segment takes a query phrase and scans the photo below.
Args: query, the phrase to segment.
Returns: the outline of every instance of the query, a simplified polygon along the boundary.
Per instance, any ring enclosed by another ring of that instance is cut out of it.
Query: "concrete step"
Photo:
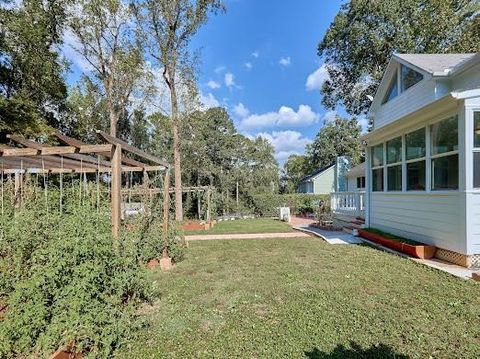
[[[356,228],[354,228],[350,226],[345,226],[341,229],[345,232],[355,236],[358,236],[358,229]]]

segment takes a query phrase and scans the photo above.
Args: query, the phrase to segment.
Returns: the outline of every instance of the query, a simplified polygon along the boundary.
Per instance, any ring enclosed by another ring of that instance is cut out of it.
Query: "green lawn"
[[[186,259],[171,273],[152,272],[152,277],[162,292],[161,297],[151,308],[145,308],[151,325],[143,331],[140,338],[117,355],[121,358],[290,358],[406,358],[480,358],[480,285],[471,281],[462,280],[415,263],[365,246],[329,245],[318,239],[240,240],[195,242],[191,243]]]
[[[277,233],[292,232],[293,230],[290,225],[279,220],[259,218],[260,219],[247,219],[228,221],[223,221],[219,222],[211,229],[207,231],[186,231],[185,235],[198,234],[228,234],[265,233]]]

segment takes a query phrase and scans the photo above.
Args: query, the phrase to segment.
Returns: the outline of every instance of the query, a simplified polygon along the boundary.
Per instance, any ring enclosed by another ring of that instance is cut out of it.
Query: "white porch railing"
[[[331,194],[331,208],[333,213],[336,214],[346,215],[356,217],[365,217],[365,192],[335,192]]]

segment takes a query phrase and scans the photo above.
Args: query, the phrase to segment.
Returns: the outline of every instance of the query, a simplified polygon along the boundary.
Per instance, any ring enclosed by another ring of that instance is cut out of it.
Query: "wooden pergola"
[[[111,173],[111,210],[112,232],[115,237],[119,237],[121,214],[121,178],[122,172],[141,172],[145,174],[151,171],[165,171],[163,195],[164,193],[163,214],[163,231],[167,232],[169,217],[169,193],[170,165],[166,162],[102,131],[97,131],[98,135],[104,140],[104,144],[88,144],[73,138],[64,135],[58,131],[53,134],[62,145],[52,146],[27,139],[17,135],[6,135],[16,146],[0,144],[0,170],[2,174],[15,174],[16,183],[21,186],[21,175],[28,173],[50,174],[77,173],[81,174],[90,173]],[[139,160],[124,156],[124,152],[136,156]]]

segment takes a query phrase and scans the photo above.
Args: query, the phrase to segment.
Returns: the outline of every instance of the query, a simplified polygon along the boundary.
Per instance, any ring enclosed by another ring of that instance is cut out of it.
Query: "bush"
[[[315,213],[317,208],[319,207],[322,201],[330,201],[330,195],[296,194],[268,194],[266,195],[256,195],[252,196],[251,206],[254,214],[260,216],[278,216],[278,207],[285,206],[290,208],[292,214],[298,214]]]
[[[148,278],[144,262],[153,257],[159,257],[164,245],[159,218],[151,216],[148,227],[136,226],[138,230],[131,232],[123,231],[122,236],[117,242],[112,238],[108,205],[103,204],[99,211],[86,200],[78,200],[78,190],[65,193],[66,198],[61,215],[58,206],[59,195],[49,191],[49,198],[54,199],[46,210],[43,196],[33,196],[20,208],[14,210],[10,200],[5,201],[4,217],[0,215],[0,300],[9,306],[0,327],[0,357],[45,357],[62,346],[73,344],[76,350],[85,353],[87,357],[102,358],[111,356],[114,350],[132,338],[143,322],[135,313],[140,304],[153,300],[154,289]],[[169,250],[175,261],[179,261],[183,256],[183,245],[173,226],[169,232]]]

